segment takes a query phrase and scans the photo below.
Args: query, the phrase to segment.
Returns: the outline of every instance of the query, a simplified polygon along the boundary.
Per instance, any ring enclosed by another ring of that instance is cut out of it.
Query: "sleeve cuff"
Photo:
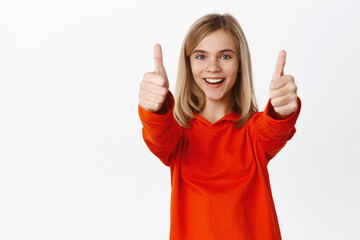
[[[278,118],[276,113],[272,105],[271,106],[271,102],[270,98],[269,100],[266,107],[264,111],[264,115],[267,121],[268,121],[274,124],[280,124],[289,123],[295,125],[297,119],[299,115],[301,108],[301,101],[299,97],[297,99],[298,109],[293,113],[283,118]]]

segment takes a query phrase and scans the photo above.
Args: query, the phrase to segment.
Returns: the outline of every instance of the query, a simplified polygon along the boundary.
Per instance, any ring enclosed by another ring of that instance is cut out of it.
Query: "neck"
[[[233,105],[230,99],[224,99],[216,101],[210,100],[211,99],[206,99],[204,110],[201,112],[199,114],[213,124],[218,120],[225,116],[233,111]]]

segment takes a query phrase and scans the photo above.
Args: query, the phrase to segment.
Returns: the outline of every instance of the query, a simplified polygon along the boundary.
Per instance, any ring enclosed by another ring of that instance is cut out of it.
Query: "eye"
[[[200,55],[196,56],[196,58],[197,59],[201,60],[205,58],[205,56],[203,55]]]
[[[226,59],[224,60],[231,59],[231,56],[227,55],[223,55],[222,54],[221,59]]]

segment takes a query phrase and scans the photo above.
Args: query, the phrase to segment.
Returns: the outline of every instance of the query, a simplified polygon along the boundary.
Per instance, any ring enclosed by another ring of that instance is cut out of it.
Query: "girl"
[[[281,239],[280,231],[271,191],[267,167],[268,163],[295,133],[295,124],[300,111],[301,102],[296,93],[296,87],[293,76],[283,74],[285,63],[285,51],[280,51],[270,88],[270,99],[264,111],[258,113],[253,88],[250,54],[245,36],[238,22],[230,15],[209,14],[201,18],[192,25],[185,38],[181,51],[175,94],[175,100],[169,89],[169,84],[162,59],[161,47],[157,44],[154,48],[155,71],[145,74],[140,85],[139,98],[139,115],[143,125],[143,138],[149,148],[171,171],[171,214],[170,239],[177,240],[196,239],[217,240],[221,239],[232,240]]]

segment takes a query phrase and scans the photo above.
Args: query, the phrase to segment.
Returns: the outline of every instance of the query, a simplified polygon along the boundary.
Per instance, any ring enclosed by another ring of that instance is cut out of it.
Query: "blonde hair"
[[[235,84],[232,89],[234,104],[234,111],[242,114],[236,122],[236,127],[243,127],[253,114],[258,111],[253,87],[251,61],[248,45],[244,34],[239,24],[235,18],[229,14],[219,15],[221,14],[208,14],[197,20],[190,28],[184,40],[181,51],[180,56],[177,80],[175,90],[175,99],[174,116],[176,120],[182,127],[189,128],[189,123],[194,117],[193,111],[199,113],[204,109],[206,100],[205,95],[195,82],[191,69],[190,60],[190,56],[195,48],[205,36],[219,29],[222,29],[232,36],[236,44],[239,55],[239,73]]]

